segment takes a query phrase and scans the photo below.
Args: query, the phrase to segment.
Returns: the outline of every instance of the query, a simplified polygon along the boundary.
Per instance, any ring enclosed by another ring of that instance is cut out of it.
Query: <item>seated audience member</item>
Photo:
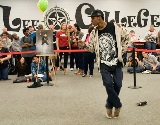
[[[8,61],[11,57],[11,54],[7,54],[9,55],[0,55],[0,80],[4,79],[2,80],[8,80]],[[3,47],[2,45],[2,41],[0,39],[0,53],[8,53],[9,52],[8,48]]]
[[[143,61],[145,69],[145,70],[156,71],[160,71],[160,67],[159,62],[158,62],[156,57],[155,56],[150,54],[146,52],[142,52],[143,58],[144,56]]]
[[[128,45],[129,48],[133,47],[133,43],[136,42],[140,41],[138,40],[140,39],[136,36],[134,31],[132,29],[129,34],[130,34],[130,39],[131,37],[130,42]]]
[[[27,77],[24,76],[29,74],[27,74],[28,68],[27,70],[28,66],[27,63],[26,63],[24,58],[22,57],[21,57],[16,66],[17,73],[17,77],[16,80],[13,81],[13,83],[27,82],[25,81],[27,81]]]
[[[31,64],[31,68],[32,80],[35,81],[39,74],[43,77],[40,77],[38,78],[40,82],[45,82],[47,80],[46,71],[46,63],[42,60],[38,60],[41,58],[37,56],[34,56],[33,58],[33,62]],[[50,78],[51,76],[51,74],[49,73]]]
[[[155,48],[160,49],[160,31],[158,32],[157,41],[157,47]]]
[[[31,48],[33,45],[33,40],[29,35],[29,30],[30,29],[26,28],[24,29],[23,30],[24,37],[22,37],[20,41],[22,49],[22,52],[29,51],[33,50]],[[29,53],[31,54],[22,54],[22,55],[25,59],[25,60],[28,65],[28,74],[32,73],[31,72],[31,70],[30,66],[32,62],[32,60],[33,54]]]
[[[141,72],[144,71],[144,67],[142,65],[141,59],[139,55],[139,53],[135,52],[135,70],[138,74],[139,73]],[[132,73],[133,73],[134,62],[133,61],[133,55],[131,55],[128,59],[128,63],[127,72]]]
[[[25,57],[21,57],[17,65],[16,64],[17,73],[17,77],[22,76],[29,75],[27,73],[28,69],[27,71],[28,66],[24,58]]]

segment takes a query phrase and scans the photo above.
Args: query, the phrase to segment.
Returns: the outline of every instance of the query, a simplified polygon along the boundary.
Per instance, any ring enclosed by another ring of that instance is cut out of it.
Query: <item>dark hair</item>
[[[34,54],[32,58],[37,57],[35,58],[39,58],[39,55],[38,57],[35,53],[35,56]]]
[[[135,33],[134,30],[129,31],[132,33]]]
[[[8,32],[4,32],[0,35],[3,36],[3,34],[7,35],[8,36],[9,35]]]
[[[24,28],[23,30],[23,34],[28,30],[30,29],[28,28]]]
[[[24,58],[24,66],[28,66],[27,65],[26,61],[24,57],[20,57],[18,61],[17,66],[19,66],[20,68],[21,64],[20,62],[21,58]]]
[[[88,33],[91,33],[94,28],[94,26],[90,26],[88,29]]]
[[[114,23],[117,22],[113,19],[108,22]]]
[[[77,29],[78,31],[82,31],[81,30],[78,24],[75,23],[74,25]]]

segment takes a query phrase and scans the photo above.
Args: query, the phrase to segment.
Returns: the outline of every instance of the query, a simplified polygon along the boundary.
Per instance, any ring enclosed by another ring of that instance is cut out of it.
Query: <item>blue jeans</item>
[[[94,64],[94,60],[95,54],[96,53],[86,52],[84,54],[84,74],[86,74],[87,76],[88,66],[89,66],[90,73],[88,74],[93,75]]]
[[[37,78],[42,82],[46,82],[47,80],[47,75],[45,74],[43,74],[44,76],[40,78]],[[32,81],[34,81],[35,83],[36,79],[36,78],[32,76]]]
[[[145,68],[142,66],[137,66],[139,67],[135,67],[135,69],[136,73],[140,73],[140,72],[144,71]],[[127,72],[133,72],[133,67],[127,67]]]
[[[152,67],[148,65],[149,66],[145,66],[146,71],[147,70],[151,70],[152,72]],[[160,71],[160,65],[158,65],[156,69],[156,71]]]
[[[76,52],[71,52],[70,55],[70,68],[74,68],[74,60],[75,58],[76,69],[80,68],[79,67],[79,62],[78,53]]]
[[[101,74],[103,82],[104,87],[105,86],[107,94],[108,94],[108,97],[106,101],[106,108],[112,109],[113,107],[118,108],[122,107],[122,104],[119,97],[118,96],[120,92],[122,86],[122,82],[123,76],[122,68],[121,66],[117,66],[113,71],[109,71],[106,69],[99,69],[101,70]]]
[[[146,42],[145,45],[147,50],[156,50],[156,43],[152,42]],[[156,52],[152,52],[152,54],[156,56]]]
[[[8,80],[8,67],[4,68],[0,68],[0,80],[3,79],[4,80]]]

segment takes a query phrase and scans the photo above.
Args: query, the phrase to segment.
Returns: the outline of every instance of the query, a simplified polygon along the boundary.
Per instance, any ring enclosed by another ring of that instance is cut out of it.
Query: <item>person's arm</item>
[[[158,62],[156,57],[153,55],[152,54],[152,58],[155,64],[155,65],[152,66],[152,70],[156,70],[156,69],[159,64],[159,62]]]
[[[4,63],[3,62],[10,59],[11,58],[11,54],[8,54],[10,55],[6,55],[8,56],[0,59],[0,63]]]
[[[56,42],[57,50],[59,50],[59,38],[56,38]]]
[[[89,40],[90,38],[89,42],[85,43],[84,41],[80,40],[78,42],[79,45],[84,47],[84,49],[86,49],[91,52],[94,52],[94,48],[97,41],[98,43],[98,31],[95,29],[97,28],[93,29],[91,33],[90,32],[90,36]]]
[[[32,62],[31,65],[31,72],[32,76],[36,78],[37,76],[36,68],[34,64],[34,62]]]
[[[129,68],[132,64],[132,57],[129,57],[128,60],[128,66]]]
[[[30,36],[29,40],[30,38],[30,43],[27,43],[27,46],[30,47],[34,45],[33,42],[33,40]]]
[[[151,32],[148,31],[145,37],[145,39],[146,39],[152,35]]]
[[[137,60],[138,66],[142,66],[142,64],[141,60],[140,60],[136,57],[134,58]]]
[[[20,41],[20,44],[22,48],[24,48],[28,47],[26,43],[24,43],[24,37],[22,37]]]
[[[59,42],[60,32],[59,30],[56,34],[56,45],[58,51],[59,49]]]
[[[2,58],[0,59],[0,63],[4,63],[2,62],[8,60],[11,58],[11,54],[8,54],[7,57]],[[9,50],[6,48],[5,52],[8,53],[9,53]]]

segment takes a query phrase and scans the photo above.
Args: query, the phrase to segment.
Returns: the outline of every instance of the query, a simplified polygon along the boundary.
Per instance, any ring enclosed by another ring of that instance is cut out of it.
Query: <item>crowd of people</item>
[[[3,28],[3,30],[0,39],[0,53],[9,53],[6,55],[0,55],[0,80],[7,80],[12,66],[15,65],[14,73],[17,73],[17,78],[12,82],[16,83],[24,81],[29,78],[30,80],[35,81],[31,86],[28,86],[28,88],[32,88],[41,87],[43,84],[34,84],[46,81],[48,75],[51,81],[51,71],[52,70],[57,73],[58,68],[62,70],[66,76],[67,72],[67,67],[69,57],[70,55],[70,70],[72,71],[76,69],[75,75],[81,75],[82,77],[86,77],[89,69],[89,77],[93,77],[94,63],[96,59],[98,65],[106,91],[108,95],[106,102],[106,114],[107,118],[118,118],[122,104],[120,100],[119,95],[122,86],[122,82],[123,76],[122,67],[128,63],[127,72],[132,73],[133,71],[133,66],[136,66],[136,72],[142,72],[146,70],[160,71],[160,66],[158,61],[156,57],[157,53],[153,52],[151,53],[145,52],[141,52],[141,58],[140,56],[140,52],[134,52],[127,60],[127,48],[134,48],[134,42],[140,42],[140,39],[136,36],[134,31],[127,32],[126,28],[119,24],[112,22],[104,22],[104,13],[100,10],[94,10],[91,14],[91,21],[93,25],[89,27],[87,35],[83,33],[78,25],[79,24],[70,25],[63,22],[59,30],[57,31],[54,30],[54,25],[50,25],[50,29],[53,33],[53,46],[54,50],[76,50],[85,49],[89,52],[56,52],[56,58],[50,58],[51,60],[52,69],[50,71],[47,66],[44,58],[37,56],[33,53],[27,54],[16,54],[12,55],[8,52],[26,52],[32,50],[36,50],[36,32],[32,25],[22,30],[24,35],[21,39],[16,33],[12,34],[8,34],[7,28]],[[145,41],[145,48],[151,50],[155,50],[158,42],[159,44],[160,32],[157,33],[152,24],[144,39]],[[41,24],[38,26],[38,30],[44,30],[44,28]],[[136,59],[133,62],[133,56]],[[114,108],[114,115],[113,112],[113,107]]]
[[[1,61],[0,68],[0,80],[7,80],[8,78],[8,74],[17,74],[17,78],[12,82],[16,83],[23,82],[27,80],[26,76],[30,76],[30,80],[34,81],[35,72],[34,72],[37,67],[33,65],[36,63],[35,58],[35,53],[29,53],[21,54],[15,53],[17,54],[4,55],[0,56],[1,60],[2,60],[5,56],[6,59],[2,65],[2,61]],[[70,56],[70,71],[75,71],[74,74],[83,76],[84,78],[87,74],[88,68],[89,65],[89,76],[91,77],[93,76],[94,62],[95,58],[94,53],[89,53],[91,52],[86,53],[82,52],[81,53],[75,52],[60,52],[56,53],[56,58],[50,58],[50,62],[53,68],[49,70],[49,72],[53,70],[54,70],[56,75],[58,68],[63,71],[65,76],[67,73],[67,68],[69,56]],[[84,49],[84,48],[78,45],[78,40],[82,40],[82,38],[85,42],[89,42],[89,34],[93,28],[93,27],[89,28],[89,29],[88,33],[84,35],[84,34],[78,25],[79,24],[69,25],[64,22],[61,25],[60,29],[57,31],[54,30],[54,25],[50,25],[49,28],[53,33],[53,45],[54,50],[69,50]],[[1,44],[2,49],[0,51],[1,53],[10,52],[25,52],[33,50],[36,50],[36,30],[32,27],[34,26],[29,26],[28,28],[24,28],[23,31],[24,36],[20,38],[16,33],[10,34],[8,33],[7,28],[4,27],[0,38]],[[42,69],[41,61],[43,61],[43,65],[46,65],[44,59],[40,58],[39,73],[44,75],[45,77],[44,73],[46,72],[46,68],[43,69],[45,71],[42,71]],[[45,29],[41,23],[38,27],[38,30],[45,30]],[[46,77],[43,78],[45,79],[39,78],[40,79],[42,80],[40,81],[46,81]]]

